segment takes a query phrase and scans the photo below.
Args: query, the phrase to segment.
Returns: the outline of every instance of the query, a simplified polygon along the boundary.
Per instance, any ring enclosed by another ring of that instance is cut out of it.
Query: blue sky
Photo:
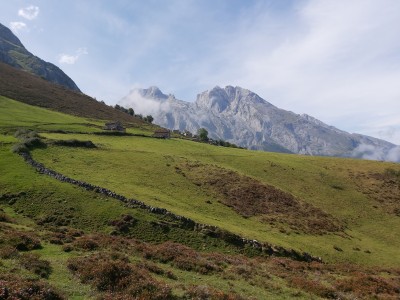
[[[236,0],[97,0],[34,0],[30,1],[8,0],[1,4],[0,22],[13,29],[24,45],[34,54],[61,67],[85,93],[114,105],[133,88],[156,85],[166,94],[174,94],[178,99],[194,101],[198,93],[216,86],[232,85],[250,89],[276,106],[298,113],[306,113],[346,131],[367,134],[400,144],[400,0],[272,0],[268,1]]]

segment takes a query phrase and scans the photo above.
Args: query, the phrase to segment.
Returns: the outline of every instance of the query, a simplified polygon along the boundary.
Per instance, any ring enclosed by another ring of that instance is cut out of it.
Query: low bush
[[[95,250],[99,248],[99,245],[97,241],[89,236],[85,236],[75,240],[72,244],[72,247],[75,249],[90,251],[91,251]]]
[[[65,299],[63,295],[55,289],[49,285],[42,281],[28,280],[15,275],[7,274],[2,274],[0,277],[0,299],[9,300],[14,300],[18,299],[23,300],[61,300]]]
[[[41,248],[41,244],[40,241],[35,234],[29,232],[15,231],[10,231],[5,234],[5,241],[8,245],[13,247],[19,251],[28,251]]]
[[[195,271],[202,274],[207,274],[217,272],[223,270],[210,259],[207,259],[207,255],[202,255],[191,248],[180,244],[168,241],[162,244],[149,248],[145,254],[145,258],[156,260],[163,263],[170,263],[174,266],[180,269],[188,271]]]
[[[199,286],[193,286],[188,289],[183,297],[183,299],[187,299],[187,300],[191,299],[202,300],[242,300],[246,299],[239,295],[232,293],[226,293],[222,291],[213,288],[205,285],[201,285]]]
[[[133,227],[136,225],[137,221],[133,216],[129,215],[122,215],[120,219],[114,220],[109,223],[109,225],[114,226],[116,232],[119,233],[127,233],[131,227]]]
[[[116,254],[107,255],[105,254],[97,254],[87,257],[82,257],[70,259],[68,263],[68,267],[73,273],[79,277],[82,283],[88,283],[94,286],[97,290],[110,293],[115,296],[113,299],[172,299],[172,293],[170,288],[165,284],[154,279],[147,270],[137,265],[131,264],[124,255]],[[111,299],[111,294],[107,294],[106,299]]]
[[[48,278],[52,271],[52,268],[49,261],[44,260],[40,259],[39,255],[38,254],[28,253],[23,253],[19,258],[19,262],[21,266],[37,275],[38,275],[43,278]]]
[[[38,137],[38,136],[37,132],[33,131],[29,129],[24,128],[20,128],[22,129],[18,129],[14,134],[14,137],[19,138],[33,138]]]
[[[366,298],[391,299],[400,299],[400,289],[399,282],[391,282],[388,280],[381,277],[363,274],[356,274],[350,278],[336,281],[336,288],[341,291],[348,293],[350,292],[358,297],[362,298]]]
[[[72,139],[70,140],[56,140],[52,142],[53,144],[58,146],[73,147],[95,148],[98,147],[91,141],[81,141],[76,139]]]
[[[15,222],[14,221],[14,220],[5,213],[4,210],[0,209],[0,222],[11,223]]]

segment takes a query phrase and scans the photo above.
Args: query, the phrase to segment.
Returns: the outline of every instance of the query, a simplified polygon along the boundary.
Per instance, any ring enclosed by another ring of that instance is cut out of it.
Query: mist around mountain
[[[80,92],[80,90],[73,80],[69,77],[59,68],[53,64],[45,61],[34,55],[26,49],[17,36],[14,35],[10,29],[0,23],[0,61],[16,68],[21,69],[30,73],[41,77],[46,80],[63,86],[74,91]]]
[[[118,103],[123,106],[134,108],[136,113],[153,114],[155,124],[171,129],[186,130],[196,133],[199,128],[207,129],[211,138],[224,140],[250,149],[257,150],[324,156],[351,157],[400,162],[400,147],[383,140],[359,134],[349,133],[328,125],[313,117],[306,114],[298,114],[278,108],[251,91],[240,87],[227,86],[223,88],[217,87],[199,94],[195,102],[188,102],[176,99],[173,95],[167,95],[161,92],[159,88],[153,87],[146,89],[134,89]]]

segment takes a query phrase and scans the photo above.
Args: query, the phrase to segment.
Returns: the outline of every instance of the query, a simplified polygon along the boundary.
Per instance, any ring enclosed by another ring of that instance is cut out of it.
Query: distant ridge
[[[205,91],[197,95],[196,101],[188,102],[176,99],[173,95],[166,96],[156,87],[151,87],[147,89],[135,89],[120,101],[122,105],[134,108],[136,112],[143,113],[140,108],[151,108],[155,124],[171,129],[188,130],[194,133],[203,126],[209,133],[209,138],[220,139],[245,147],[256,150],[324,156],[351,157],[395,161],[400,161],[400,148],[392,143],[365,135],[349,133],[328,125],[306,114],[298,114],[278,108],[251,91],[240,87],[227,86],[223,88],[217,86],[210,90]]]
[[[0,95],[28,104],[82,117],[109,120],[118,120],[133,123],[144,123],[141,120],[121,111],[117,110],[82,93],[70,90],[62,86],[50,82],[41,78],[22,71],[0,62]]]
[[[69,77],[59,68],[53,64],[45,61],[34,55],[27,50],[18,38],[14,35],[10,29],[0,23],[0,61],[14,67],[41,77],[49,81],[63,86],[69,89],[80,92],[80,90],[73,80]]]

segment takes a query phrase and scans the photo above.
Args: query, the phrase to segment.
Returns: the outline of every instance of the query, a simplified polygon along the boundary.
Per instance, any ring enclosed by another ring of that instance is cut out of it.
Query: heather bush
[[[41,281],[29,280],[13,275],[7,274],[2,274],[0,277],[0,299],[5,300],[61,300],[66,299],[59,292],[52,287],[45,283]]]
[[[32,233],[28,232],[16,231],[10,231],[5,234],[5,242],[9,245],[16,248],[19,251],[27,251],[41,248],[40,240]]]
[[[232,293],[226,293],[222,291],[213,288],[205,285],[200,285],[202,286],[193,286],[188,289],[183,297],[183,299],[192,300],[242,300],[246,299],[239,295]]]
[[[73,273],[79,277],[82,283],[88,283],[94,286],[97,290],[109,293],[116,295],[118,299],[172,299],[171,289],[165,284],[156,280],[150,275],[149,271],[138,265],[131,264],[123,255],[117,254],[105,255],[107,254],[96,254],[89,257],[82,257],[70,259],[68,263],[68,267]],[[111,299],[109,294],[105,299]]]
[[[95,250],[99,248],[99,244],[92,238],[88,236],[84,236],[77,239],[72,243],[72,247],[75,249],[85,250],[87,251],[91,251]]]
[[[168,241],[162,244],[153,247],[149,249],[145,254],[145,258],[151,259],[159,261],[163,263],[170,263],[174,266],[180,269],[188,271],[194,271],[198,272],[202,274],[207,274],[221,271],[221,268],[217,265],[211,260],[208,260],[206,255],[202,255],[191,248],[180,244]]]
[[[39,255],[38,254],[28,253],[23,253],[19,258],[19,262],[21,266],[30,271],[43,278],[48,278],[52,271],[52,266],[51,268],[50,262],[40,259]]]
[[[122,215],[120,219],[111,221],[109,224],[110,225],[114,226],[116,232],[121,233],[125,233],[129,232],[129,229],[134,226],[136,225],[137,221],[133,216],[129,215]]]

